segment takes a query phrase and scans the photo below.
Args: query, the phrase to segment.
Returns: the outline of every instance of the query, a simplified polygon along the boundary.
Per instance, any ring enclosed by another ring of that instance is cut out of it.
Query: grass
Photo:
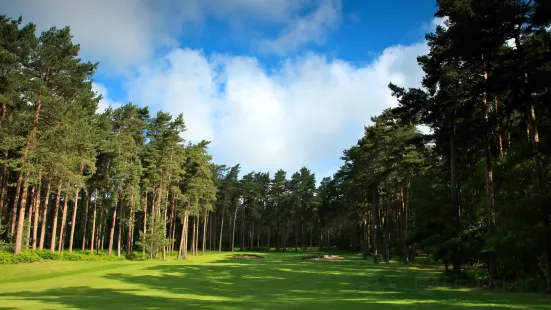
[[[0,309],[61,309],[65,308],[98,310],[109,309],[180,309],[184,308],[203,309],[537,309],[551,309],[551,298],[545,295],[462,288],[455,289],[437,285],[432,279],[437,279],[441,270],[422,267],[402,266],[397,263],[374,265],[355,256],[348,256],[342,261],[305,261],[295,254],[262,254],[263,259],[233,259],[231,253],[212,253],[185,261],[170,260],[166,262],[158,261],[107,261],[87,262],[47,261],[29,264],[9,265],[0,265]]]

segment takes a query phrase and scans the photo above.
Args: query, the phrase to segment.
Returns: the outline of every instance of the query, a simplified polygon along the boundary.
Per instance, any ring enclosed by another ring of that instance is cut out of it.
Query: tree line
[[[217,250],[266,246],[286,247],[292,239],[295,247],[306,245],[306,237],[313,244],[315,176],[305,167],[287,180],[286,171],[278,171],[271,180],[269,174],[252,172],[239,179],[240,166],[228,167],[214,164],[208,152],[208,140],[196,144],[186,143],[180,136],[186,129],[182,114],[175,117],[162,111],[151,117],[148,109],[131,103],[96,114],[100,98],[92,89],[92,79],[98,64],[82,61],[79,57],[79,46],[73,43],[69,27],[58,29],[54,27],[37,37],[34,23],[22,25],[22,20],[1,16],[1,44],[0,95],[2,108],[0,120],[0,232],[4,248],[12,248],[15,255],[26,249],[48,249],[53,252],[80,250],[92,253],[106,249],[109,255],[119,255],[137,250],[154,257],[177,251],[179,257],[187,257],[189,250],[193,256],[209,247]]]
[[[99,98],[90,87],[96,64],[81,61],[68,29],[53,28],[36,38],[34,25],[2,16],[0,79],[2,112],[0,120],[0,220],[3,240],[18,253],[25,248],[48,248],[52,251],[72,251],[75,247],[92,252],[106,249],[111,255],[140,251],[151,257],[176,253],[180,258],[211,250],[279,249],[316,247],[360,251],[376,263],[398,257],[406,265],[420,255],[428,255],[455,273],[484,265],[491,286],[498,280],[527,282],[534,289],[551,289],[551,204],[549,170],[551,123],[550,102],[551,60],[551,4],[542,0],[439,0],[436,15],[446,22],[426,37],[430,52],[417,58],[425,74],[418,89],[388,85],[399,106],[374,116],[357,143],[342,153],[343,164],[333,176],[322,179],[317,188],[315,175],[305,167],[289,176],[281,169],[273,175],[255,171],[241,176],[240,166],[215,165],[207,150],[208,142],[187,143],[179,136],[185,129],[183,115],[175,117],[161,111],[152,117],[147,109],[130,104],[96,114]],[[417,130],[420,124],[430,128],[429,134]]]
[[[322,181],[320,210],[329,215],[330,227],[341,237],[343,246],[354,247],[361,243],[365,255],[372,255],[375,262],[381,259],[388,261],[393,254],[406,264],[418,254],[429,254],[445,264],[446,269],[458,273],[466,268],[486,266],[489,285],[497,285],[498,281],[524,281],[534,290],[551,290],[551,182],[549,176],[549,156],[551,149],[551,33],[551,1],[470,0],[439,0],[436,16],[444,19],[445,25],[426,35],[430,53],[417,57],[424,72],[422,87],[407,89],[391,83],[389,87],[399,106],[372,118],[372,125],[366,127],[364,136],[343,154],[344,164],[335,175]],[[427,125],[431,134],[421,134],[416,125]]]

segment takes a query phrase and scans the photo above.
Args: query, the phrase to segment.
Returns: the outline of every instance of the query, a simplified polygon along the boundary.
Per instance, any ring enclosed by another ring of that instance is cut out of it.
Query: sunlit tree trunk
[[[55,250],[57,231],[57,227],[58,215],[59,211],[61,194],[62,186],[62,178],[60,177],[57,189],[56,197],[56,201],[54,209],[54,214],[52,222],[52,228],[50,244],[50,251],[52,252],[56,251]]]
[[[38,237],[38,227],[40,211],[41,192],[41,188],[39,184],[37,187],[34,208],[34,215],[32,227],[33,227],[32,238],[32,248],[34,251],[37,247]]]
[[[98,195],[98,191],[96,188],[94,196],[94,204],[92,214],[92,228],[91,232],[90,249],[90,254],[93,254],[94,250],[96,229],[96,219],[97,205]]]
[[[118,201],[116,201],[115,204],[112,217],[112,221],[110,230],[109,239],[108,255],[111,256],[112,254],[113,247],[114,243],[114,235],[116,222],[117,216]]]
[[[45,194],[44,205],[42,216],[41,227],[40,237],[39,244],[39,248],[41,251],[44,247],[46,229],[47,223],[47,219],[48,207],[50,198],[51,184],[52,183],[48,182],[46,188]]]
[[[68,203],[68,195],[65,195],[64,199],[64,203],[62,212],[62,216],[60,229],[59,236],[58,248],[58,252],[63,252],[64,248],[64,236],[67,219]]]
[[[89,219],[89,202],[91,198],[86,189],[85,191],[85,214],[83,231],[82,238],[82,249],[80,250],[84,251],[86,247],[87,237],[86,239],[87,233],[87,226]]]

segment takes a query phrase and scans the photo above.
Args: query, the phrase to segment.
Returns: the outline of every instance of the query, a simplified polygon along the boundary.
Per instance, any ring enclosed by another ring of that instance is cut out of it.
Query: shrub
[[[115,256],[109,256],[105,253],[95,254],[91,254],[87,252],[76,251],[71,253],[67,252],[60,253],[56,252],[51,252],[48,250],[28,250],[16,255],[10,252],[4,251],[0,251],[0,264],[6,264],[29,263],[44,260],[52,260],[75,261],[114,261],[125,260],[124,256],[119,257]]]

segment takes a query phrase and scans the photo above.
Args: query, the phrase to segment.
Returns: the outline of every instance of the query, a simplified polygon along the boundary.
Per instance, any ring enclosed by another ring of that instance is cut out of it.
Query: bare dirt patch
[[[344,257],[340,256],[330,255],[320,255],[318,256],[314,256],[306,258],[305,259],[305,260],[314,261],[337,261],[344,260]]]
[[[235,255],[231,258],[244,259],[259,259],[264,258],[264,257],[254,254],[237,254],[239,255]]]

